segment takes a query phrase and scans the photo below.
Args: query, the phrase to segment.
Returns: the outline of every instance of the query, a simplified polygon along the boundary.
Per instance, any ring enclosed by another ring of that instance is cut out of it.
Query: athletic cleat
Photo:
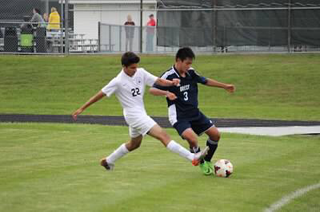
[[[208,166],[212,171],[213,173],[214,169],[212,163],[210,161],[206,161]]]
[[[200,166],[199,166],[204,175],[209,175],[213,174],[213,168],[211,162],[208,161],[204,161],[204,163],[201,163]]]
[[[198,166],[201,161],[207,154],[209,150],[209,148],[207,145],[202,151],[194,154],[194,159],[192,161],[192,165],[194,166]]]
[[[108,171],[110,171],[114,169],[114,164],[108,163],[107,164],[106,158],[102,158],[104,159],[101,159],[100,164],[102,166]]]

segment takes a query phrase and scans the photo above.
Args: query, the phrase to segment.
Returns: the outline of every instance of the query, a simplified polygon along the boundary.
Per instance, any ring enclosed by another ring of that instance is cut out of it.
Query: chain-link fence
[[[144,53],[172,53],[182,46],[189,46],[198,52],[210,53],[221,52],[301,52],[320,51],[320,2],[316,0],[261,0],[257,1],[249,0],[164,0],[160,1],[150,0],[139,1],[133,0],[121,0],[117,1],[97,0],[93,1],[81,0],[0,0],[0,53],[29,54],[39,54],[56,53],[60,54],[79,53],[121,53],[127,51],[132,51]],[[150,19],[150,15],[154,15],[154,25]],[[127,20],[130,15],[130,21]]]
[[[68,32],[72,32],[72,23],[68,25],[71,27],[66,30],[64,29],[68,22],[73,23],[72,15],[68,19],[68,11],[71,5],[66,8],[65,6],[66,1],[52,0],[0,0],[1,7],[0,8],[0,52],[9,53],[31,54],[36,53],[61,53],[65,52],[65,43],[66,41],[65,36]]]
[[[157,44],[158,34],[159,27],[144,27],[132,26],[114,25],[103,23],[99,23],[99,42],[100,49],[98,51],[108,53],[112,52],[119,53],[129,51],[148,53],[158,53],[173,52],[177,51],[178,47],[174,46],[160,46]],[[171,38],[175,39],[174,34]],[[211,51],[210,49],[206,49],[206,51]],[[197,48],[198,50],[201,48]]]

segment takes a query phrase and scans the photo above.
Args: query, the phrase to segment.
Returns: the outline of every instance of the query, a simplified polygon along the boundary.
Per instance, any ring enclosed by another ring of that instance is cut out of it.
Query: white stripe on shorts
[[[168,114],[169,122],[170,122],[172,126],[177,122],[177,113],[175,104],[172,104],[172,105],[168,107]]]

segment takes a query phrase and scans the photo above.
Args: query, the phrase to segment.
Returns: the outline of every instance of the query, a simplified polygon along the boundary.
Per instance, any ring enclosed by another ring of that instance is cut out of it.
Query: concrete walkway
[[[299,134],[320,135],[320,121],[300,121],[294,120],[290,121],[286,120],[271,120],[249,119],[234,119],[218,118],[212,120],[221,132],[237,133],[257,135],[275,136],[294,135]],[[121,116],[93,116],[87,115],[79,116],[76,122],[72,119],[71,115],[56,115],[10,114],[0,114],[0,122],[16,122],[20,123],[25,122],[29,123],[33,122],[42,123],[59,123],[82,124],[90,124],[111,125],[126,126],[125,119]],[[167,117],[152,117],[159,125],[165,128],[170,128],[172,127],[169,122]]]
[[[279,127],[232,127],[230,128],[226,127],[222,127],[218,129],[222,132],[235,133],[246,134],[255,135],[272,136],[276,136],[297,135],[320,135],[320,125],[318,126],[295,126],[283,127],[285,126]]]

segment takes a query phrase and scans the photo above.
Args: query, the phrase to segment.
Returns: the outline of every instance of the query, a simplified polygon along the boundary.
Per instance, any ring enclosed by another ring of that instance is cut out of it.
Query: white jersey
[[[102,88],[102,92],[106,94],[108,98],[113,94],[115,94],[121,104],[123,108],[123,113],[126,119],[126,120],[141,116],[142,115],[146,115],[143,98],[146,85],[151,86],[154,84],[158,77],[151,74],[142,68],[137,68],[137,70],[133,76],[131,77],[126,74],[122,68],[121,72],[106,85],[106,86]]]

